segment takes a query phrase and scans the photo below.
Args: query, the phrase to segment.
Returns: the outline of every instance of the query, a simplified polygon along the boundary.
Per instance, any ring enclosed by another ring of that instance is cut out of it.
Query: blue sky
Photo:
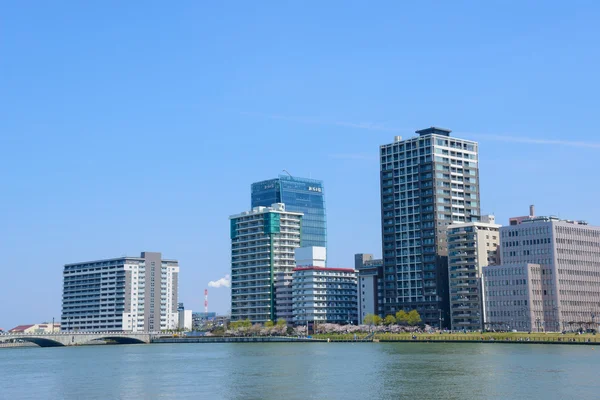
[[[535,202],[539,214],[553,214],[600,224],[599,188],[595,158],[600,156],[600,139],[597,132],[599,79],[600,5],[593,1],[553,2],[501,1],[481,2],[226,2],[125,2],[27,1],[4,3],[0,26],[0,247],[3,263],[0,296],[0,328],[60,317],[62,264],[154,250],[181,261],[180,299],[191,309],[200,310],[207,281],[221,279],[229,270],[229,216],[249,208],[249,185],[254,181],[275,177],[285,168],[293,174],[325,180],[331,265],[351,267],[354,252],[380,253],[380,230],[378,146],[392,141],[394,135],[411,136],[415,130],[433,125],[451,128],[454,135],[480,141],[482,212],[494,213],[502,224],[511,216],[527,214],[528,205]],[[224,313],[230,307],[227,289],[211,289],[210,310]]]

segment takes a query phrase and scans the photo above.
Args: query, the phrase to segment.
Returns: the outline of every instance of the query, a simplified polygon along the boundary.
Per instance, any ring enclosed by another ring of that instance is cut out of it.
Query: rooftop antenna
[[[293,176],[285,169],[282,170],[284,171],[281,171],[286,173],[291,177]]]

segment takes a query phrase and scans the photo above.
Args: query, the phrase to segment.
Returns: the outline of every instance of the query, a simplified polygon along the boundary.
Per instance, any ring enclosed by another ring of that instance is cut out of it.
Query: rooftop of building
[[[422,136],[426,135],[435,134],[445,136],[450,136],[451,130],[443,128],[432,126],[431,127],[415,131],[415,133],[416,133]]]
[[[581,220],[574,220],[562,219],[558,217],[554,216],[537,216],[539,217],[528,218],[521,221],[521,224],[525,224],[539,222],[552,222],[552,221],[565,223],[577,225],[583,225],[587,226],[588,225],[587,221]]]
[[[366,260],[363,264],[364,267],[371,267],[382,266],[383,264],[383,259],[373,259],[369,260]]]
[[[8,331],[11,332],[16,333],[20,332],[23,332],[28,329],[35,326],[35,324],[30,324],[28,325],[20,325],[13,328]]]
[[[421,138],[430,135],[435,135],[448,137],[452,141],[459,143],[464,143],[476,145],[478,143],[472,140],[461,138],[454,137],[450,137],[451,130],[449,129],[433,126],[430,127],[423,129],[417,130],[414,132],[418,134],[418,136],[410,137],[403,140],[402,136],[395,136],[393,142],[388,144],[381,145],[380,148],[384,148],[389,147],[393,145],[397,145],[398,143],[418,141]]]
[[[539,222],[560,222],[572,224],[577,225],[588,225],[587,221],[579,220],[574,220],[562,219],[556,216],[535,216],[535,205],[530,205],[530,211],[529,215],[509,218],[509,226],[517,226],[523,224],[527,224]]]
[[[251,187],[255,187],[261,185],[269,184],[273,184],[279,181],[285,180],[286,181],[296,181],[300,182],[305,183],[323,184],[323,181],[318,179],[309,178],[294,176],[290,174],[280,174],[277,178],[273,178],[265,180],[255,182],[251,184]]]
[[[485,215],[481,217],[481,221],[459,222],[454,222],[446,227],[448,230],[453,229],[464,227],[476,226],[492,228],[497,228],[499,229],[502,225],[495,223],[495,217],[491,215]]]
[[[273,203],[270,207],[266,207],[262,206],[252,208],[251,210],[242,212],[242,213],[232,215],[228,218],[231,219],[240,218],[246,216],[258,215],[272,212],[277,213],[283,213],[300,216],[305,215],[301,212],[287,211],[284,203]]]
[[[355,270],[350,268],[331,268],[327,267],[309,266],[305,266],[301,267],[297,267],[292,270],[295,271],[312,271],[310,270],[317,271],[336,272],[355,273]]]
[[[112,262],[116,261],[123,262],[127,260],[139,261],[143,261],[146,259],[142,256],[145,253],[152,253],[150,252],[142,252],[141,256],[137,257],[131,256],[124,256],[107,259],[94,260],[88,261],[80,262],[65,264],[65,266],[72,266],[88,264],[95,264],[108,262]],[[161,258],[161,261],[166,262],[173,262],[178,263],[178,261],[174,259],[169,259]]]

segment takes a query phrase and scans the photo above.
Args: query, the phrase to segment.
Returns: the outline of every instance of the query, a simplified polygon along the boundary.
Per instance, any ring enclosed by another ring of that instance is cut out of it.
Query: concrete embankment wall
[[[0,348],[11,348],[30,347],[40,347],[33,343],[24,342],[20,342],[18,343],[0,343]]]
[[[151,343],[254,343],[277,342],[326,342],[327,340],[321,340],[300,338],[288,337],[186,337],[184,338],[160,338],[152,339]]]

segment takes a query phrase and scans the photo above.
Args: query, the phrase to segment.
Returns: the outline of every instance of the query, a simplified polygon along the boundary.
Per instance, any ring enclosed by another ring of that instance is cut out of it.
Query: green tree
[[[400,324],[404,325],[408,324],[408,314],[403,310],[401,310],[396,313],[396,320],[398,324]]]
[[[384,325],[388,326],[396,323],[396,319],[393,315],[389,315],[385,317],[384,321]]]
[[[277,326],[287,326],[287,321],[285,319],[281,318],[280,317],[277,321]]]
[[[269,320],[265,322],[264,325],[265,328],[270,328],[274,326],[274,325],[273,321]]]
[[[225,332],[225,329],[222,327],[215,327],[211,332],[213,335],[218,336],[223,336]]]
[[[252,323],[250,319],[248,318],[245,320],[241,321],[241,327],[245,328],[249,328],[252,327]]]
[[[364,319],[364,323],[368,325],[380,325],[382,321],[381,317],[378,316],[373,314],[367,314]]]
[[[419,325],[422,321],[422,320],[419,314],[416,310],[411,310],[408,314],[408,321],[407,321],[409,325],[414,326]]]

